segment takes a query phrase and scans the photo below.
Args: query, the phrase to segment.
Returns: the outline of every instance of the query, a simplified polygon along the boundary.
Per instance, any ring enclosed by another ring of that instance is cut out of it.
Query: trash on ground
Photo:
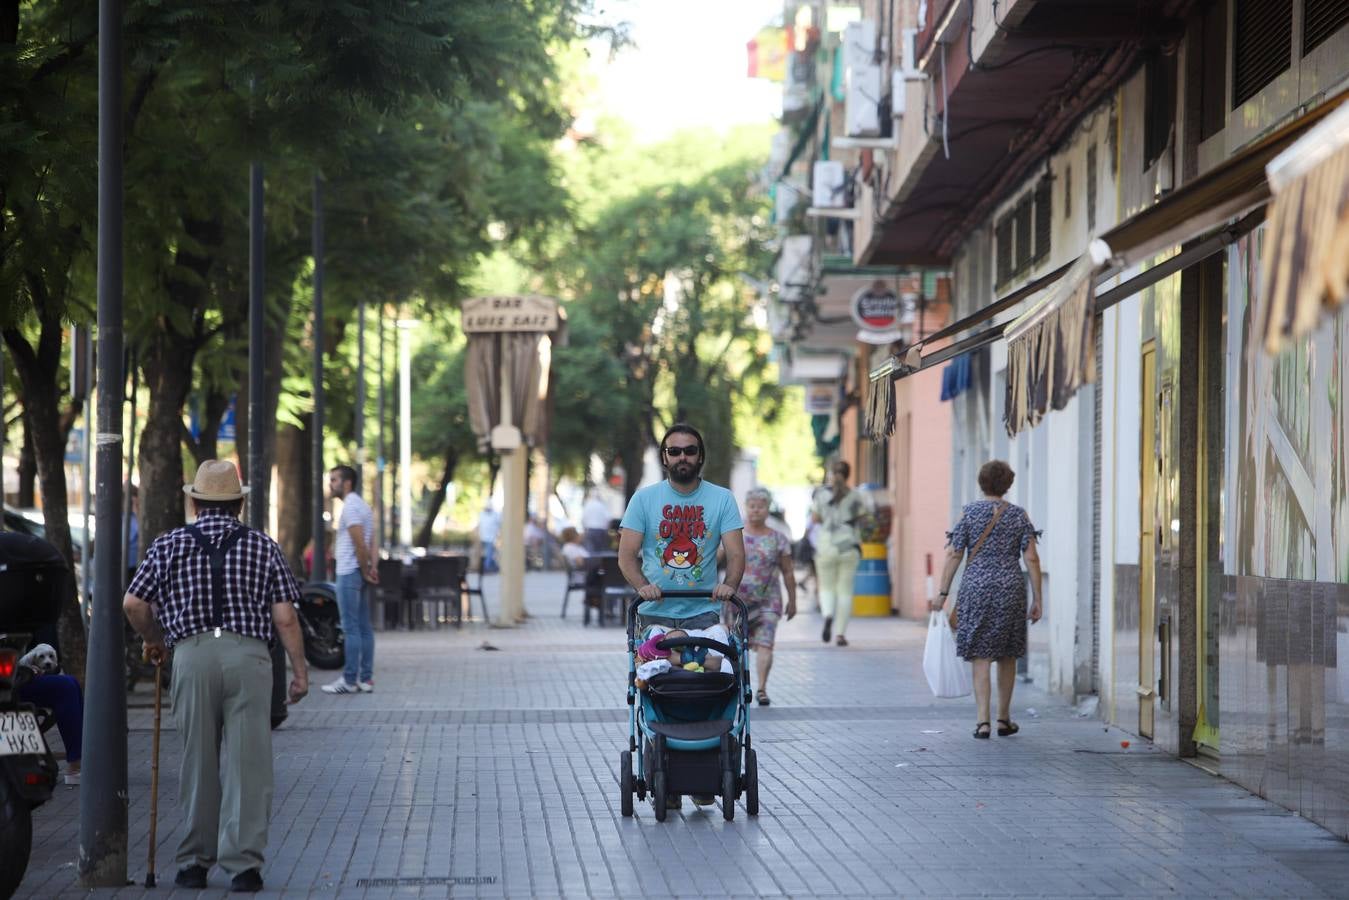
[[[895,766],[897,768],[908,767],[912,764],[906,763],[897,763]]]
[[[944,733],[943,730],[932,730],[924,730],[920,733],[929,735],[936,734],[940,734]]]
[[[493,645],[486,641],[483,641],[477,649],[481,650],[490,651],[496,651],[500,649],[498,646]]]

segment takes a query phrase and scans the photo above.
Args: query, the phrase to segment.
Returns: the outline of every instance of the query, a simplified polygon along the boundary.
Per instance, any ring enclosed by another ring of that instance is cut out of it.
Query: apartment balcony
[[[903,81],[903,110],[891,146],[871,151],[879,157],[858,190],[860,215],[856,229],[855,258],[859,264],[934,265],[947,264],[963,236],[988,216],[993,205],[1026,178],[1083,113],[1099,103],[1138,63],[1143,50],[1179,37],[1187,0],[951,0],[928,3],[915,35],[898,48],[909,76]]]

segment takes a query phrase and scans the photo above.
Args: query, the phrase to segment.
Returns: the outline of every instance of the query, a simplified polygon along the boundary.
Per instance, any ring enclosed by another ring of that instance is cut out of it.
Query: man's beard
[[[697,464],[681,461],[668,466],[668,475],[672,483],[683,485],[691,484],[699,477],[702,467],[701,461]]]

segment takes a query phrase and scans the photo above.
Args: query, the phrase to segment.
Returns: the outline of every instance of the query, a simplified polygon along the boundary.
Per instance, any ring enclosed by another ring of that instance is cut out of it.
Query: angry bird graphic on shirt
[[[663,555],[664,565],[670,568],[685,570],[693,568],[698,560],[698,548],[688,537],[681,534],[673,539],[665,548]]]
[[[703,507],[699,505],[668,505],[663,508],[659,531],[658,549],[664,574],[676,585],[695,585],[703,576],[704,544],[709,538]]]

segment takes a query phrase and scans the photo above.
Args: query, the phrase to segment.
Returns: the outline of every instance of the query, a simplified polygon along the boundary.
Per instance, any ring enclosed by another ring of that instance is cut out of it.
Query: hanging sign
[[[882,280],[877,279],[872,285],[857,292],[851,300],[851,316],[861,329],[856,338],[865,343],[880,345],[892,343],[902,339],[901,326],[901,304],[899,296]]]
[[[461,310],[463,330],[468,333],[536,332],[553,332],[558,329],[559,319],[556,299],[534,295],[520,296],[480,297],[464,300]]]

